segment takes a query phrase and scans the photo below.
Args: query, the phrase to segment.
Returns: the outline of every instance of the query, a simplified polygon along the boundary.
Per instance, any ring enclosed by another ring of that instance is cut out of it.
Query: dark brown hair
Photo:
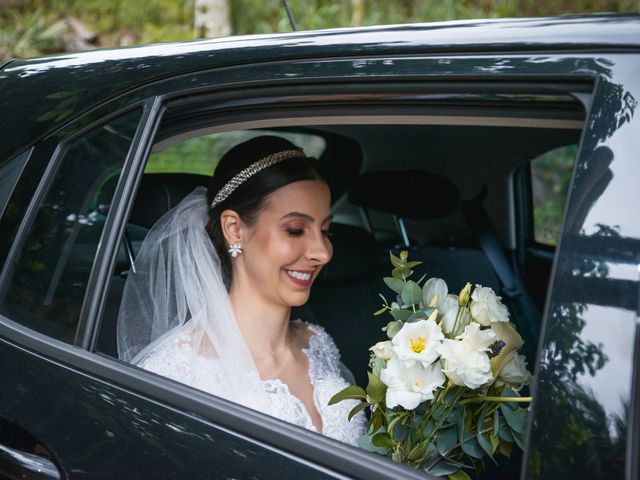
[[[220,224],[220,214],[227,209],[235,211],[246,224],[250,225],[255,221],[267,198],[278,189],[294,182],[308,180],[325,180],[315,159],[306,156],[301,151],[300,156],[281,161],[262,170],[245,181],[224,200],[209,211],[209,219],[206,229],[221,261],[223,274],[229,286],[231,282],[232,269],[228,246]],[[209,206],[217,192],[232,178],[241,171],[259,160],[272,154],[287,150],[298,149],[294,144],[280,137],[272,136],[259,136],[244,142],[230,149],[221,159],[212,177],[208,192],[208,200]]]

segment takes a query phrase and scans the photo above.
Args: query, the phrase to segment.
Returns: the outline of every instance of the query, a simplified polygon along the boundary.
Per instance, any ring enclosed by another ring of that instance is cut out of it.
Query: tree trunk
[[[352,0],[352,26],[361,26],[363,22],[364,12],[364,0]]]
[[[195,0],[194,17],[194,27],[196,38],[208,37],[206,38],[230,36],[231,32],[229,6],[227,0]]]

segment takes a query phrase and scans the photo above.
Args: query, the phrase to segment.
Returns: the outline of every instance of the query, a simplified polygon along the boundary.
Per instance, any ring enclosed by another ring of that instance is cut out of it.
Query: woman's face
[[[268,198],[256,220],[250,227],[244,225],[241,242],[243,253],[233,261],[235,270],[243,268],[243,278],[247,280],[251,289],[270,302],[289,307],[303,305],[308,299],[311,286],[323,266],[331,259],[333,251],[328,235],[328,231],[331,220],[330,193],[328,186],[322,181],[315,180],[294,182],[277,190]],[[234,279],[238,277],[234,271]]]

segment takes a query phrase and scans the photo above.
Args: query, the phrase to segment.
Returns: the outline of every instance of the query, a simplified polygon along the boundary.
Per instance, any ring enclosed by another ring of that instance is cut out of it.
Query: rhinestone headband
[[[224,201],[243,183],[257,173],[268,167],[285,160],[296,157],[304,157],[303,151],[298,149],[291,149],[278,152],[267,156],[255,162],[248,167],[242,170],[228,181],[218,192],[215,196],[210,205],[212,209]]]

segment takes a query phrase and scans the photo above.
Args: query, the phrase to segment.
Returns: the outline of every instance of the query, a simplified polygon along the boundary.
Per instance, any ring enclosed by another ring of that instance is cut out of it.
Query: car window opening
[[[201,130],[202,136],[186,135],[155,147],[147,163],[114,270],[95,350],[117,358],[116,327],[120,298],[135,254],[150,227],[164,212],[199,185],[206,186],[220,155],[236,142],[266,133],[286,137],[320,160],[332,191],[334,221],[330,231],[335,255],[314,284],[309,302],[291,315],[323,326],[334,338],[344,362],[359,385],[365,385],[370,346],[385,338],[380,329],[385,323],[372,314],[381,307],[378,292],[387,292],[382,278],[388,275],[389,251],[409,250],[410,258],[424,262],[418,273],[445,279],[451,292],[457,293],[467,280],[493,288],[509,305],[511,318],[527,341],[528,368],[533,371],[542,311],[553,255],[542,258],[530,252],[538,237],[530,219],[544,211],[546,224],[560,225],[565,189],[556,186],[567,184],[580,137],[582,122],[560,128],[535,126],[473,125],[418,123],[351,123],[315,124],[281,119],[263,128],[219,131],[219,127]],[[525,204],[515,201],[514,189],[523,188],[514,178],[524,170],[531,171]],[[514,292],[504,291],[506,287],[524,290],[530,302],[514,304]],[[497,255],[480,239],[487,236],[505,248]],[[540,188],[540,180],[557,174],[557,162],[563,165],[561,177]],[[158,190],[170,192],[171,204],[159,205],[156,200]],[[561,160],[543,160],[551,152],[563,151]],[[498,271],[496,265],[507,261],[508,270]],[[553,241],[543,247],[553,250]],[[457,196],[460,202],[446,203]],[[522,255],[525,263],[515,264]],[[544,202],[554,202],[550,209]]]

